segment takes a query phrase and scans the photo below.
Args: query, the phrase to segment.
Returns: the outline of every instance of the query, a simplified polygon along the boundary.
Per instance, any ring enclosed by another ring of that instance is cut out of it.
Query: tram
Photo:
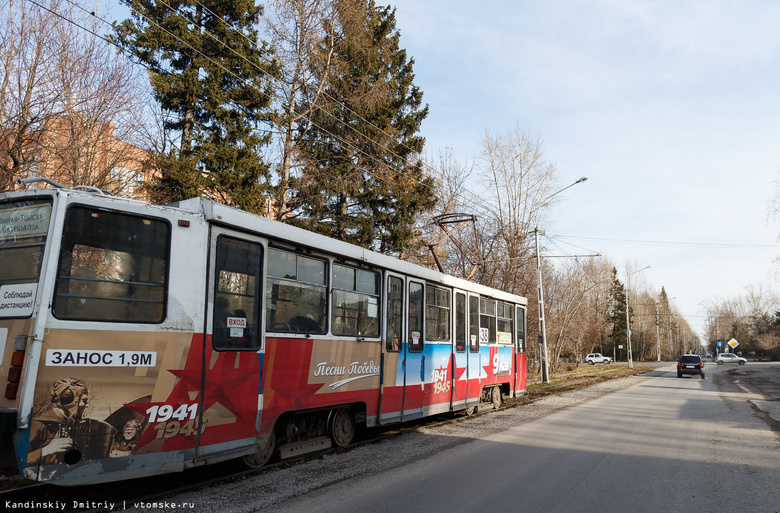
[[[63,485],[89,484],[166,473],[240,457],[250,467],[262,466],[272,457],[287,458],[332,446],[348,445],[358,428],[399,423],[430,415],[495,407],[505,398],[526,393],[526,299],[200,198],[163,206],[111,196],[92,189],[54,187],[0,193],[0,379],[5,380],[0,405],[1,454],[26,478]]]

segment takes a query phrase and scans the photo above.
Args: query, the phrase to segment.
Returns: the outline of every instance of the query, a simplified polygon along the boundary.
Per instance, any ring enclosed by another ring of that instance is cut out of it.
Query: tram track
[[[482,403],[477,413],[469,416],[459,413],[425,417],[408,423],[363,429],[357,439],[346,447],[333,447],[293,458],[270,463],[259,469],[247,469],[237,459],[178,472],[111,483],[70,487],[57,486],[45,483],[20,483],[19,487],[0,491],[0,504],[21,506],[20,511],[39,511],[98,512],[134,509],[139,505],[155,503],[182,493],[284,469],[327,456],[351,451],[359,447],[379,443],[386,439],[399,436],[411,431],[465,421],[478,416],[487,415],[494,411],[491,403]],[[516,398],[505,398],[498,411],[533,403],[547,396],[654,370],[655,366],[627,369],[616,366],[608,369],[596,369],[586,372],[555,374],[551,376],[553,382],[545,385],[529,385],[526,395]]]

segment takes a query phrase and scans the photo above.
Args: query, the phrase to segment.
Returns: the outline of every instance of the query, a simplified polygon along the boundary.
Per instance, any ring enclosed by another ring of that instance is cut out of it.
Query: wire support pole
[[[542,383],[549,383],[549,371],[547,345],[544,309],[544,301],[542,281],[542,276],[541,257],[539,241],[539,230],[537,226],[534,231],[535,235],[537,270],[538,300],[539,328],[539,343],[541,359],[541,379]]]

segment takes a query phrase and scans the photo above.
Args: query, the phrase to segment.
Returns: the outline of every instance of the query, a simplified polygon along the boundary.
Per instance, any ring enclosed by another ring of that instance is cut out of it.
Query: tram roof
[[[269,236],[307,249],[325,252],[342,256],[347,260],[361,262],[385,269],[418,277],[425,280],[451,286],[521,304],[527,304],[526,298],[449,275],[409,262],[303,229],[243,211],[239,209],[201,198],[194,198],[174,204],[184,210],[193,210],[201,213],[207,221],[254,233]]]
[[[206,221],[238,230],[272,238],[314,251],[329,253],[341,256],[350,261],[361,262],[377,267],[420,278],[430,282],[446,285],[503,300],[527,305],[527,298],[450,275],[319,234],[203,198],[193,198],[166,205],[155,205],[136,200],[65,188],[60,189],[43,188],[1,193],[0,199],[24,199],[36,196],[66,196],[76,201],[91,203],[109,208],[118,208],[117,204],[141,205],[151,210],[165,211],[178,210],[202,216]]]

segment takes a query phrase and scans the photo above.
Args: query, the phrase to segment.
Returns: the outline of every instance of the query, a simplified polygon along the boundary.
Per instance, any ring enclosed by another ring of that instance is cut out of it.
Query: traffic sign
[[[717,347],[720,348],[723,346],[723,342],[721,341],[717,341]]]
[[[732,349],[737,347],[740,344],[735,340],[737,339],[732,338],[728,343],[728,344]]]

